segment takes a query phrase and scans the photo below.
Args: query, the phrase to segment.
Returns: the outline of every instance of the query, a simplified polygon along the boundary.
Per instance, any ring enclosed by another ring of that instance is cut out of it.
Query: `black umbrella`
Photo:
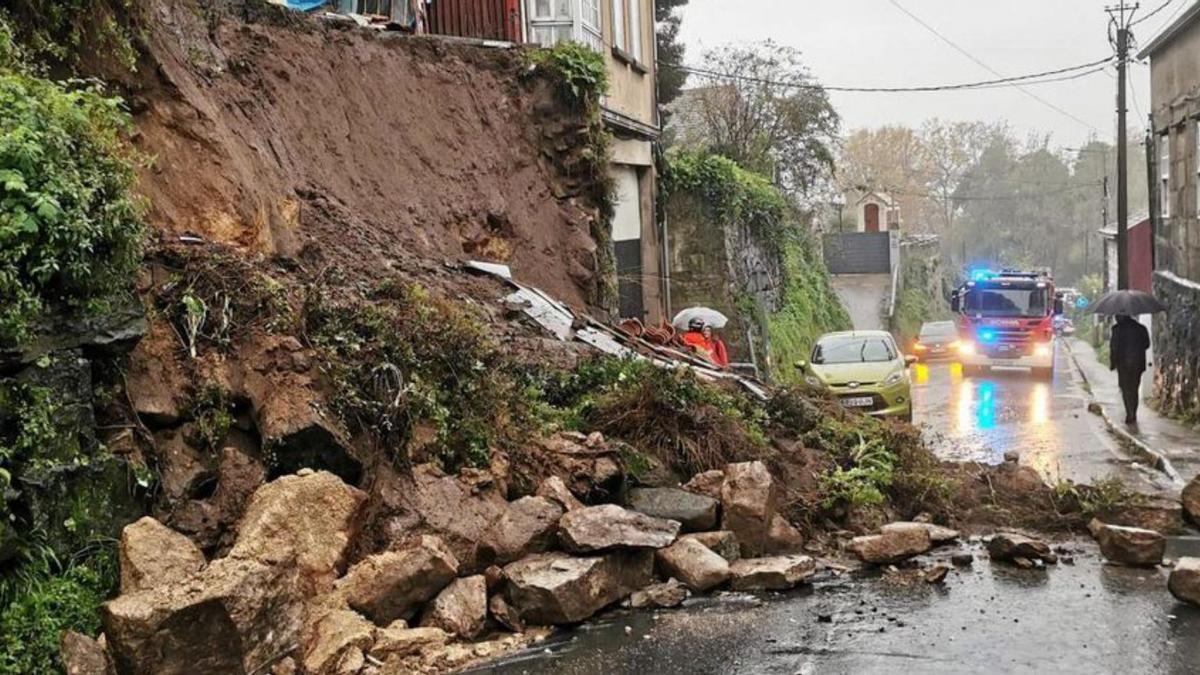
[[[1167,311],[1167,307],[1158,299],[1151,294],[1135,290],[1121,290],[1108,293],[1098,300],[1090,309],[1091,313],[1106,315],[1120,315],[1135,316],[1143,314],[1149,314]]]

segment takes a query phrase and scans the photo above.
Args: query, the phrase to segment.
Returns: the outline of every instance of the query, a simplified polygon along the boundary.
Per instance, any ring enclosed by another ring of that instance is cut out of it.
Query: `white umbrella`
[[[679,312],[672,321],[672,325],[676,328],[686,330],[691,322],[695,319],[703,321],[705,326],[715,329],[722,329],[728,322],[728,318],[720,312],[710,308],[697,306],[691,308],[685,309]]]

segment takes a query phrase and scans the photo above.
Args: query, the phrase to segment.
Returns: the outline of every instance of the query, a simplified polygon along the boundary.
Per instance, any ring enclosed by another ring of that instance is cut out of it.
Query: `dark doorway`
[[[878,204],[870,203],[864,206],[865,232],[880,232],[880,208]]]

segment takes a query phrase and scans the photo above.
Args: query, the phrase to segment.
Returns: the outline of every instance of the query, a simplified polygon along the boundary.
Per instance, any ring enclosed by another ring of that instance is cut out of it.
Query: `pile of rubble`
[[[126,527],[120,541],[121,595],[102,606],[103,635],[96,640],[73,633],[63,639],[63,660],[70,673],[303,673],[319,675],[442,671],[541,639],[551,626],[576,624],[621,601],[635,607],[673,607],[690,595],[726,586],[736,590],[784,590],[806,582],[817,572],[817,562],[799,553],[804,537],[778,513],[777,488],[765,465],[754,461],[703,474],[683,488],[637,488],[629,491],[625,506],[609,503],[586,507],[558,476],[545,479],[536,494],[503,505],[470,550],[451,537],[429,534],[425,523],[400,533],[381,551],[352,559],[369,506],[367,495],[331,473],[304,470],[266,484],[252,495],[227,555],[209,561],[189,538],[148,517]]]

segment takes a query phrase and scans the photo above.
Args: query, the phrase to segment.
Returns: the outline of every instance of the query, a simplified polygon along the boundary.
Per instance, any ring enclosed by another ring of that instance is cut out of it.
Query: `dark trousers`
[[[1139,392],[1140,384],[1143,372],[1141,369],[1127,368],[1118,368],[1118,378],[1126,413],[1126,422],[1132,422],[1136,421],[1140,399]]]

